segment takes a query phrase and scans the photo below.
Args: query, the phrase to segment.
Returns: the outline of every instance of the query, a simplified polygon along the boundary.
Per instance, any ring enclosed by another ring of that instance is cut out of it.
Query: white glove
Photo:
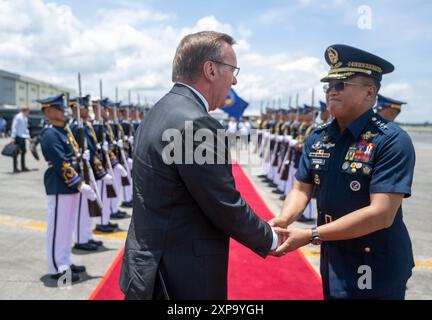
[[[107,141],[104,141],[103,146],[102,147],[104,151],[108,151],[109,150],[109,146]]]
[[[120,148],[123,148],[123,142],[120,138],[117,142],[117,146]]]
[[[273,140],[275,139],[275,135],[274,134],[270,134],[270,140],[274,141]]]
[[[115,167],[115,169],[119,171],[122,177],[127,177],[128,174],[126,170],[121,164],[117,164]]]
[[[297,146],[298,144],[298,140],[294,139],[293,138],[290,142],[290,147],[292,147],[292,148]]]
[[[82,183],[80,188],[79,190],[85,197],[91,201],[93,201],[96,199],[96,195],[92,188],[87,184],[83,183]]]
[[[133,136],[129,136],[128,141],[130,145],[133,145],[134,143],[134,137]]]
[[[277,140],[277,142],[283,142],[284,138],[283,136],[276,136]]]
[[[124,140],[128,141],[129,136],[128,135],[124,135]]]
[[[127,159],[129,169],[132,170],[133,166],[133,160],[130,158]]]
[[[101,146],[98,142],[96,145],[97,150],[101,150]]]
[[[83,158],[85,160],[90,161],[90,152],[87,148],[83,153],[82,159]]]
[[[113,178],[110,174],[106,174],[102,179],[105,183],[107,185],[113,185],[114,181],[113,182]]]

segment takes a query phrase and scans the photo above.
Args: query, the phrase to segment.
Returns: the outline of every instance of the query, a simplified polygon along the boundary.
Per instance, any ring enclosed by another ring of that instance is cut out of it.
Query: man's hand
[[[276,233],[284,239],[284,242],[274,251],[269,254],[280,257],[284,255],[288,252],[295,250],[309,243],[311,239],[311,230],[306,229],[292,228],[285,229],[277,227],[274,229]]]
[[[109,150],[109,146],[107,141],[105,141],[104,140],[103,145],[102,147],[104,151],[108,151]]]
[[[88,184],[82,183],[80,184],[79,190],[85,197],[91,201],[97,200],[96,199],[96,194],[93,190]]]
[[[288,224],[288,223],[287,219],[279,216],[280,217],[276,217],[268,221],[269,225],[272,227],[274,227],[287,228]]]
[[[107,185],[113,185],[114,181],[113,182],[113,178],[110,174],[106,174],[102,179],[105,183]]]
[[[123,148],[124,147],[123,142],[122,138],[121,140],[120,138],[117,142],[117,146],[120,148]]]
[[[128,172],[126,170],[121,164],[117,164],[115,167],[115,169],[119,171],[122,177],[126,177],[128,176]]]
[[[90,152],[87,148],[83,153],[83,154],[82,158],[87,161],[90,161],[90,156],[91,158],[90,153]]]

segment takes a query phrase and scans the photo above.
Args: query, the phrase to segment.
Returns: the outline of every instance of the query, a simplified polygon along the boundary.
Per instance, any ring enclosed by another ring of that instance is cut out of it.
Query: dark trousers
[[[21,168],[22,170],[26,168],[25,162],[26,144],[26,140],[25,138],[17,137],[15,139],[15,144],[18,145],[19,149],[19,153],[21,154]],[[13,165],[14,171],[17,171],[18,169],[17,162],[18,154],[14,157],[13,158]]]

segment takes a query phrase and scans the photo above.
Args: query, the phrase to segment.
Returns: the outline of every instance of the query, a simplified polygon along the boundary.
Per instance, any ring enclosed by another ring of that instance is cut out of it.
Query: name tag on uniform
[[[325,159],[320,159],[322,158],[318,159],[314,158],[312,160],[312,164],[315,165],[315,164],[324,165],[326,161]]]
[[[325,153],[324,150],[318,150],[317,152],[313,152],[309,153],[309,157],[322,158],[328,158],[330,157],[330,153]]]

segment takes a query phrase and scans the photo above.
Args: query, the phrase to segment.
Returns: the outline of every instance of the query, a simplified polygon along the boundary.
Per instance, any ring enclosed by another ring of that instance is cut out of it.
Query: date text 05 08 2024
[[[213,305],[209,308],[204,307],[200,306],[182,306],[175,304],[172,306],[168,307],[167,314],[170,315],[192,315],[198,318],[201,313],[205,313],[215,315],[263,315],[264,311],[263,305],[237,305],[227,304]]]

